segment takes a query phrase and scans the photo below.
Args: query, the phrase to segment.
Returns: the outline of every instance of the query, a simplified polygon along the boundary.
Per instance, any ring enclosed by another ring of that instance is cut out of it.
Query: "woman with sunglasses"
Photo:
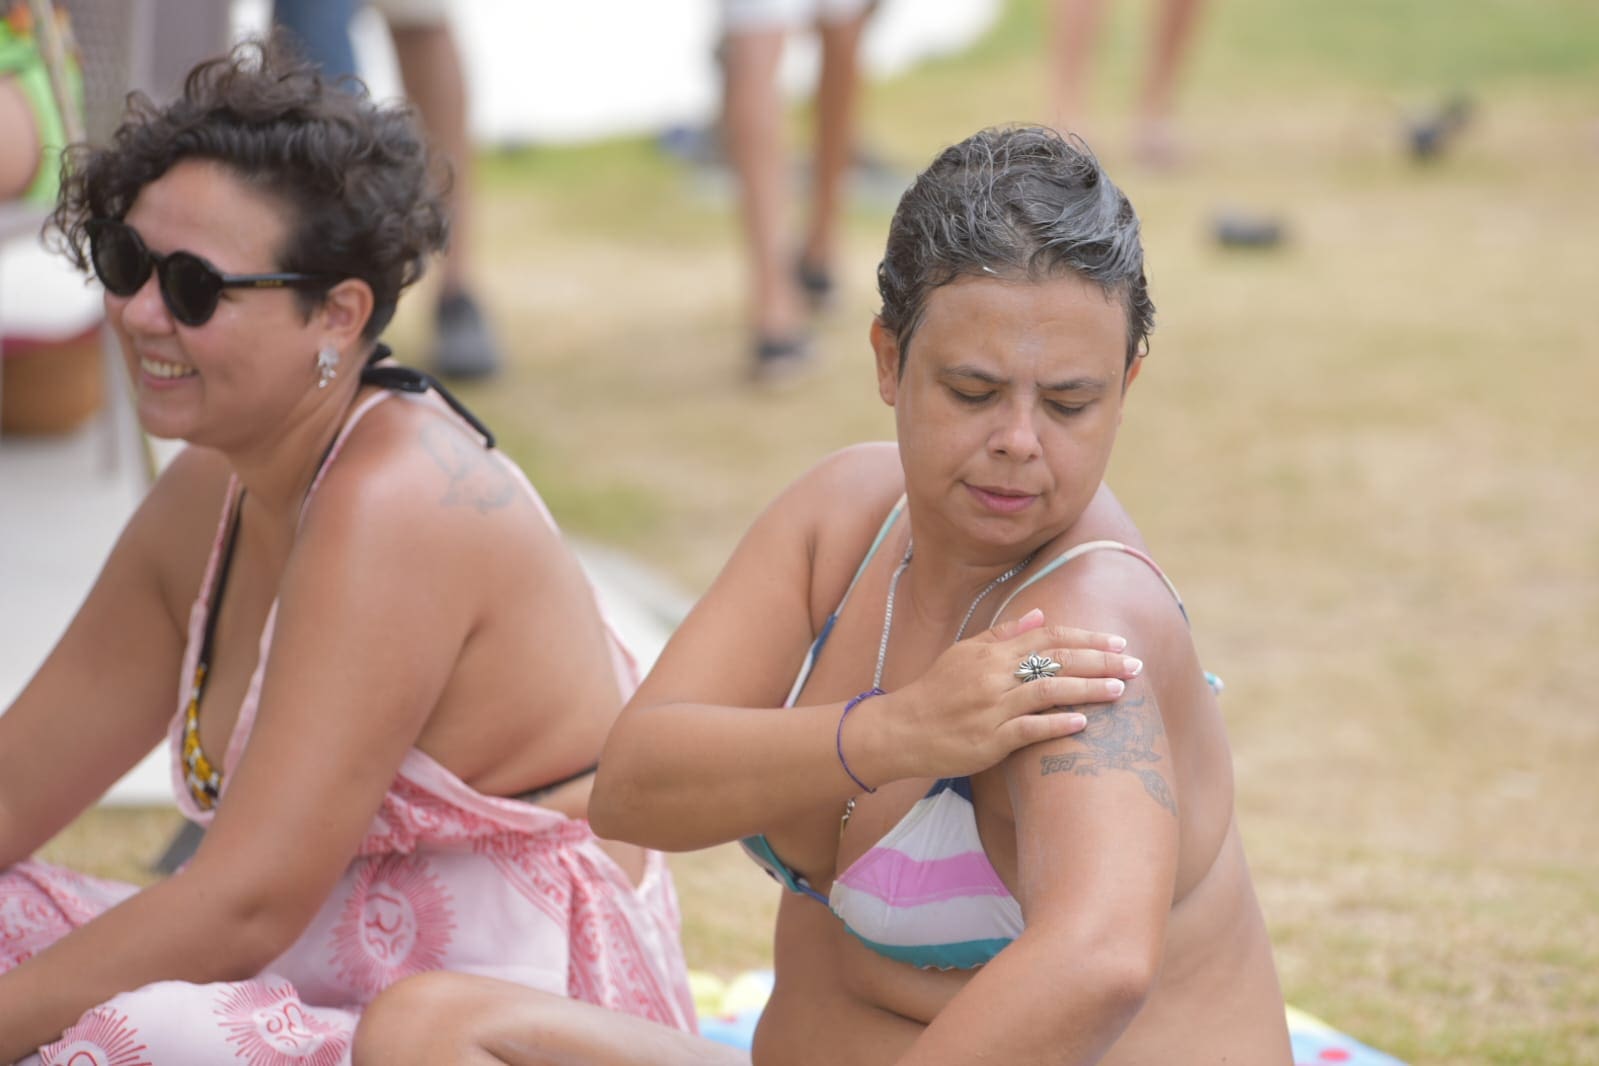
[[[427,152],[408,114],[332,86],[274,44],[245,46],[192,72],[182,98],[162,108],[136,97],[109,147],[76,151],[53,219],[69,255],[98,275],[146,432],[187,442],[130,521],[70,628],[0,722],[0,1060],[180,1063],[346,1062],[361,1006],[399,978],[438,967],[468,970],[685,1029],[693,1026],[671,885],[660,854],[596,839],[584,820],[596,755],[636,675],[540,499],[479,424],[421,375],[392,364],[377,337],[447,231]],[[143,891],[83,877],[27,858],[166,736],[179,808],[207,830],[190,863]]]
[[[775,986],[753,1037],[755,1066],[1192,1063],[1289,1066],[1291,1054],[1281,994],[1234,813],[1232,767],[1214,683],[1201,668],[1180,600],[1103,480],[1153,317],[1136,214],[1090,153],[1048,129],[987,129],[941,153],[901,198],[878,273],[882,308],[870,331],[879,394],[895,413],[898,443],[855,447],[826,459],[768,506],[622,713],[606,745],[590,813],[599,830],[656,847],[685,850],[736,839],[783,887],[775,937]],[[695,1063],[690,1038],[624,1019],[596,1044],[553,999],[476,976],[431,973],[395,986],[363,1018],[355,1062],[403,1066],[443,1061]],[[1080,630],[1121,634],[1085,650]]]

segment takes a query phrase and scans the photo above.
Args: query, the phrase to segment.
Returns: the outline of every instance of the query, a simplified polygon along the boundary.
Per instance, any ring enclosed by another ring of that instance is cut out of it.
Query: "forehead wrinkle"
[[[1041,392],[1084,392],[1097,394],[1106,391],[1106,382],[1099,378],[1087,376],[1079,376],[1055,382],[1040,383]],[[966,378],[990,385],[1005,386],[1012,384],[1011,379],[969,364],[960,364],[945,369],[942,373],[946,376]]]
[[[989,371],[970,364],[960,364],[945,368],[941,371],[944,376],[968,378],[987,384],[999,386],[1011,384],[1010,379],[1000,376]]]
[[[1106,387],[1105,381],[1098,378],[1084,376],[1067,379],[1059,382],[1041,384],[1042,391],[1055,392],[1102,393]]]

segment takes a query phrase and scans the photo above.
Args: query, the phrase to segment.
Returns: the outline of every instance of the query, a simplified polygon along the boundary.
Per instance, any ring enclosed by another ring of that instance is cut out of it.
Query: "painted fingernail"
[[[1125,649],[1127,642],[1125,638],[1118,636],[1110,636],[1108,639],[1110,650],[1119,652]]]
[[[1125,689],[1125,685],[1121,680],[1115,679],[1108,679],[1105,684],[1105,688],[1109,695],[1114,696],[1118,696],[1122,694]]]
[[[1140,659],[1133,657],[1126,657],[1123,662],[1124,672],[1126,676],[1130,678],[1139,676],[1143,668],[1143,663]]]

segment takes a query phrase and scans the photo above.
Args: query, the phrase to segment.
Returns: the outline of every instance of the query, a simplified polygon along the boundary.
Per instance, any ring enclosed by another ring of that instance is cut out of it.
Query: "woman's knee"
[[[407,1063],[455,1061],[472,1044],[476,1004],[481,1001],[472,991],[479,978],[437,970],[407,978],[389,987],[367,1006],[356,1030],[353,1049],[353,1066],[403,1066]]]
[[[463,1061],[513,1062],[521,1066],[536,1066],[561,1060],[569,1047],[585,1047],[585,1030],[576,1024],[581,1016],[575,1012],[599,1010],[558,995],[497,979],[445,971],[433,971],[402,980],[381,993],[365,1010],[356,1032],[352,1066],[399,1066]]]

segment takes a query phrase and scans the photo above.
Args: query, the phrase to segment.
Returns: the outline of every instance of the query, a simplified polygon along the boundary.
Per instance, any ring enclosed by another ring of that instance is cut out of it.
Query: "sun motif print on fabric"
[[[147,1047],[138,1041],[137,1034],[125,1016],[108,1007],[98,1007],[88,1012],[57,1042],[38,1049],[41,1066],[153,1066],[146,1056]]]
[[[340,921],[333,931],[333,962],[345,982],[369,999],[387,986],[404,977],[442,967],[455,927],[450,896],[422,857],[391,855],[361,861],[364,867],[354,879]]]
[[[228,1034],[227,1042],[236,1046],[235,1055],[252,1066],[335,1066],[344,1056],[349,1042],[343,1028],[316,1018],[300,1001],[292,985],[286,982],[273,985],[252,982],[232,987],[221,996],[214,1010]]]
[[[1086,746],[1089,750],[1041,756],[1040,776],[1062,773],[1097,776],[1104,770],[1127,771],[1138,777],[1149,796],[1174,816],[1177,812],[1176,803],[1166,779],[1156,770],[1139,767],[1139,763],[1158,763],[1162,758],[1153,746],[1165,733],[1158,711],[1144,708],[1148,697],[1141,696],[1118,702],[1105,710],[1089,707],[1073,708],[1087,713],[1087,725],[1084,730],[1068,739]]]

